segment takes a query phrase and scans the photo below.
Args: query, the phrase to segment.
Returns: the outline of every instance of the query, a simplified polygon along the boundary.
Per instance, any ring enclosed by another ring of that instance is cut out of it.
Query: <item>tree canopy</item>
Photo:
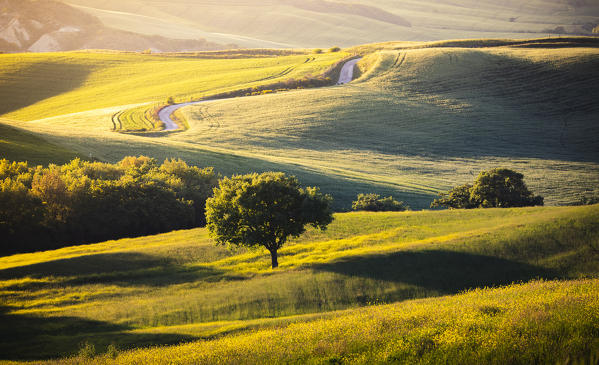
[[[483,208],[500,207],[504,208],[513,207],[519,207],[543,205],[544,201],[543,197],[535,195],[529,191],[523,179],[524,177],[522,174],[506,168],[498,168],[481,172],[473,184],[466,184],[458,186],[445,193],[440,193],[440,198],[433,201],[430,208],[441,207],[447,207],[451,209],[462,209]]]
[[[0,254],[50,249],[77,243],[95,242],[122,237],[152,234],[203,225],[205,221],[204,215],[205,201],[211,194],[218,181],[218,175],[210,168],[203,169],[187,165],[183,160],[167,160],[160,166],[155,159],[143,156],[127,157],[115,164],[83,161],[77,158],[66,165],[30,166],[25,162],[12,162],[0,159],[0,235],[2,239]]]
[[[307,224],[324,230],[333,219],[331,207],[332,197],[321,193],[318,188],[311,187],[301,188],[297,179],[279,172],[267,172],[260,174],[239,175],[222,179],[212,198],[206,201],[206,212],[207,228],[217,244],[252,247],[264,246],[270,253],[272,268],[278,267],[278,251],[286,242],[289,237],[297,237],[305,231]]]

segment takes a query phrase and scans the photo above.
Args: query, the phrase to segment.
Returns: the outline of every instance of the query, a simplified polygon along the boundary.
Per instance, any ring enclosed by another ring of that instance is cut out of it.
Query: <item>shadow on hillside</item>
[[[71,258],[55,260],[41,263],[0,270],[0,280],[20,279],[27,277],[34,278],[55,277],[59,278],[59,285],[82,285],[94,283],[108,283],[121,286],[134,286],[138,285],[151,286],[165,286],[201,280],[213,276],[221,276],[223,272],[215,269],[202,266],[189,267],[177,264],[167,258],[138,253],[122,252],[118,253],[111,253],[95,254]],[[19,283],[7,288],[9,290],[25,290],[37,288],[51,284],[34,282],[30,284],[23,284]],[[235,279],[228,276],[229,279]]]
[[[3,75],[3,81],[0,85],[0,95],[4,96],[3,100],[0,104],[0,115],[12,112],[44,100],[67,92],[82,86],[93,69],[93,66],[60,63],[56,62],[39,62],[17,70],[14,75],[8,74]]]
[[[409,284],[446,294],[453,294],[467,289],[505,285],[515,282],[526,281],[536,278],[555,278],[556,276],[552,271],[529,264],[488,256],[442,250],[400,252],[391,254],[352,258],[328,264],[316,265],[314,269],[352,276],[357,276],[380,280]]]
[[[100,139],[92,136],[64,137],[64,144],[71,146],[74,140],[78,143],[72,149],[80,151],[110,151],[109,158],[101,155],[101,159],[116,162],[127,156],[134,156],[143,155],[155,158],[160,161],[177,156],[191,164],[195,164],[199,166],[213,166],[217,172],[227,176],[234,174],[257,173],[269,171],[279,171],[296,176],[304,186],[318,186],[322,192],[330,194],[334,197],[333,206],[334,211],[350,211],[351,203],[359,193],[372,192],[385,196],[392,195],[397,199],[405,201],[414,209],[423,209],[428,208],[433,199],[437,197],[435,193],[406,191],[403,186],[392,186],[380,184],[374,180],[370,181],[365,179],[335,175],[333,171],[329,174],[320,170],[291,163],[279,163],[263,159],[237,155],[233,152],[226,153],[183,147],[158,145],[150,141],[139,139],[133,141],[113,139]],[[46,133],[40,132],[39,136],[57,137]]]
[[[93,344],[97,353],[105,353],[108,346],[113,343],[118,349],[122,350],[153,345],[168,345],[196,339],[190,336],[170,333],[152,334],[141,334],[126,332],[132,329],[131,327],[104,322],[74,317],[40,317],[29,315],[23,315],[7,314],[7,308],[0,307],[0,360],[38,360],[68,356],[76,354],[83,343]]]

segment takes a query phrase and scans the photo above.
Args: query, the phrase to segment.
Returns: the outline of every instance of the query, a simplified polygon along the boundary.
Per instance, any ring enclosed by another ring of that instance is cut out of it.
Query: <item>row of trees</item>
[[[146,235],[173,230],[200,226],[205,224],[217,244],[266,248],[271,254],[273,268],[278,266],[277,253],[289,237],[299,236],[308,224],[323,230],[333,219],[331,206],[332,198],[313,187],[302,188],[295,177],[273,172],[260,174],[238,175],[220,180],[211,168],[202,169],[187,165],[183,160],[166,160],[160,166],[155,159],[142,156],[125,158],[116,164],[89,162],[76,159],[62,166],[52,165],[46,168],[0,159],[0,235],[3,239],[0,248],[3,254],[54,248],[74,243],[93,242],[126,236]],[[506,169],[495,169],[481,172],[474,184],[465,184],[442,194],[431,206],[458,209],[497,207],[519,207],[543,204],[543,197],[533,195],[525,185],[522,174]],[[410,208],[390,197],[382,198],[376,194],[360,194],[353,203],[353,210],[382,211],[403,211]]]
[[[272,269],[278,267],[277,252],[285,243],[289,237],[296,237],[305,231],[305,226],[310,225],[324,230],[333,219],[331,207],[332,198],[319,192],[317,188],[301,188],[296,178],[280,173],[268,173],[237,176],[221,180],[218,188],[214,189],[214,196],[208,199],[206,207],[207,227],[216,244],[252,247],[264,247],[271,253]],[[543,198],[530,193],[523,180],[523,175],[508,169],[495,169],[481,172],[474,183],[459,186],[446,193],[432,203],[432,207],[462,208],[517,207],[543,204]],[[403,211],[410,208],[402,202],[397,201],[392,197],[382,198],[376,194],[360,194],[351,206],[354,210],[377,211]]]
[[[188,165],[182,160],[166,160],[160,166],[154,158],[142,157],[127,157],[115,164],[83,161],[76,159],[62,166],[52,165],[48,167],[30,166],[25,162],[11,162],[0,159],[0,235],[2,242],[0,249],[2,254],[50,249],[76,243],[94,242],[129,236],[145,235],[198,226],[205,223],[205,202],[217,185],[219,176],[210,168],[202,169]]]

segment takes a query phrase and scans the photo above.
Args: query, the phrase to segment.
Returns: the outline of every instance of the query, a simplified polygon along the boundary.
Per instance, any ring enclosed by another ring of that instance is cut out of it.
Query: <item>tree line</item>
[[[96,242],[123,237],[146,235],[205,225],[205,200],[212,195],[212,189],[218,185],[219,176],[210,168],[201,169],[177,159],[166,160],[160,165],[155,159],[143,156],[137,157],[129,156],[115,164],[85,161],[76,159],[64,165],[32,166],[25,162],[12,162],[5,159],[0,160],[0,234],[1,239],[0,253],[5,255],[20,252],[28,252],[58,248],[73,244]]]
[[[207,225],[209,231],[217,244],[254,247],[263,246],[271,252],[273,269],[278,266],[277,253],[290,236],[299,236],[309,224],[324,230],[333,219],[331,207],[332,197],[321,193],[317,187],[302,188],[295,177],[273,172],[259,174],[237,175],[223,179],[210,168],[201,169],[178,159],[165,160],[161,165],[155,159],[143,156],[135,157],[129,156],[114,164],[75,159],[65,165],[31,166],[26,162],[0,161],[0,254],[46,250],[76,244],[102,241],[124,237],[147,235]],[[473,184],[460,185],[440,195],[430,206],[457,209],[534,206],[543,204],[543,198],[530,192],[523,180],[523,175],[508,169],[499,168],[481,172]],[[392,197],[381,198],[378,194],[359,194],[352,206],[353,210],[372,211],[399,211],[410,210],[408,206]]]

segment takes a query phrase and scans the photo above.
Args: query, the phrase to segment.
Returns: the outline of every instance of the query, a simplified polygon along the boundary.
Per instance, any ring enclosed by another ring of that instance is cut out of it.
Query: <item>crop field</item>
[[[599,206],[384,213],[339,213],[327,231],[310,230],[280,251],[280,269],[270,271],[268,251],[231,251],[214,245],[203,228],[0,258],[1,345],[2,360],[40,360],[75,355],[88,356],[115,348],[119,351],[95,360],[127,363],[157,362],[194,363],[222,358],[234,364],[243,353],[250,362],[277,361],[321,362],[333,357],[364,363],[370,357],[384,361],[394,355],[408,362],[415,357],[434,364],[444,354],[455,361],[480,358],[499,361],[510,359],[515,347],[522,351],[522,362],[537,356],[586,356],[597,347],[596,334],[599,315],[597,283],[599,276]],[[508,285],[502,289],[476,291],[453,296],[469,289]],[[153,345],[175,345],[183,341],[190,344],[146,350],[137,348]],[[253,346],[269,338],[268,346]],[[79,357],[71,363],[91,361]]]
[[[113,130],[118,131],[154,131],[163,129],[164,125],[158,118],[158,112],[162,106],[166,105],[166,103],[156,103],[152,105],[144,105],[128,109],[115,113],[111,118],[113,125]]]
[[[282,52],[290,55],[273,55],[269,52],[242,51],[208,52],[193,54],[153,55],[112,52],[75,52],[32,54],[12,54],[0,55],[0,117],[26,121],[91,110],[138,103],[163,102],[170,96],[179,102],[214,94],[257,86],[275,81],[320,74],[348,55],[342,52],[314,55],[301,52]]]

